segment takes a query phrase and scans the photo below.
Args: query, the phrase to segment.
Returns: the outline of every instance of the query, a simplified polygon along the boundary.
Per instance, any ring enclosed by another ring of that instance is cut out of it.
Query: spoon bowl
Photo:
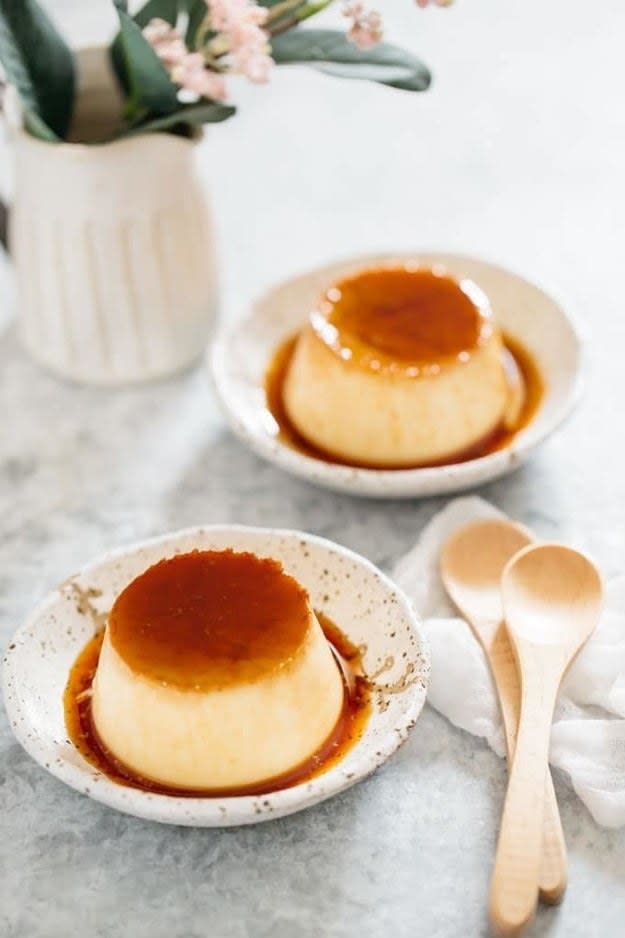
[[[501,595],[501,577],[508,562],[521,550],[534,542],[530,531],[523,526],[503,518],[494,518],[470,523],[457,530],[446,542],[441,553],[440,566],[442,579],[449,596],[484,644],[484,630],[499,626],[504,616]]]
[[[544,544],[524,549],[511,560],[504,571],[501,584],[503,602],[509,632],[514,632],[516,639],[540,645],[558,645],[575,653],[594,630],[601,605],[602,589],[601,578],[595,566],[584,554],[563,545]]]

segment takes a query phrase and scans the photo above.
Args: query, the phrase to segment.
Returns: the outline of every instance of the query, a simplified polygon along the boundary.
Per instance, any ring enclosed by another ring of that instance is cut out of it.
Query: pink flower
[[[169,67],[173,67],[183,60],[188,53],[187,48],[182,38],[174,37],[169,40],[161,42],[155,50],[159,58],[163,64]]]
[[[383,37],[383,28],[380,14],[375,11],[367,11],[362,2],[344,3],[342,14],[351,20],[350,26],[347,35],[349,40],[359,48],[363,50],[370,49],[380,42]]]
[[[182,60],[188,51],[184,42],[179,32],[163,19],[155,18],[150,21],[143,30],[143,35],[152,46],[160,59],[166,66],[174,66]]]
[[[206,68],[205,62],[201,53],[189,51],[178,31],[164,20],[156,18],[150,21],[143,30],[143,35],[153,48],[160,60],[167,69],[172,80],[183,90],[200,97],[223,101],[226,97],[226,88],[223,76]]]
[[[188,53],[171,71],[171,78],[184,90],[203,97],[222,102],[227,96],[225,81],[221,75],[207,69],[201,53]]]
[[[259,7],[255,0],[205,0],[210,13],[212,27],[217,32],[230,32],[234,25],[238,23],[245,23],[260,26],[266,22],[268,15],[267,8]]]
[[[435,5],[441,7],[446,7],[452,4],[453,0],[416,0],[417,5],[421,8],[425,8],[431,5]]]
[[[230,53],[233,71],[243,75],[253,82],[264,82],[269,79],[273,63],[270,53],[267,33],[261,27],[267,21],[268,9],[259,7],[255,0],[206,0],[210,15],[211,24],[214,30],[222,34],[227,40]]]
[[[264,52],[242,47],[233,54],[233,70],[238,73],[245,76],[251,81],[255,83],[265,83],[270,79],[271,73],[274,63],[270,55]]]
[[[143,28],[143,35],[148,42],[155,48],[163,42],[169,42],[173,37],[180,38],[178,31],[167,22],[161,18],[154,18]]]

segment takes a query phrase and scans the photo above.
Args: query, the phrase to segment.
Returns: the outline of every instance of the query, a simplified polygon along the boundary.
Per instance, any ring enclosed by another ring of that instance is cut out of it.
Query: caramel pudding
[[[296,340],[283,369],[280,406],[287,421],[302,442],[332,461],[377,468],[399,468],[459,461],[475,454],[476,449],[520,416],[526,403],[522,372],[506,348],[485,295],[471,280],[457,281],[438,269],[402,266],[366,270],[342,280],[329,288]]]
[[[222,789],[201,789],[177,788],[148,779],[132,771],[113,756],[103,745],[94,729],[91,710],[92,687],[100,656],[104,635],[103,631],[97,632],[80,652],[71,669],[64,695],[64,711],[68,736],[81,754],[93,767],[116,783],[150,792],[185,797],[200,797],[254,795],[265,794],[308,781],[340,762],[351,748],[363,735],[371,710],[371,685],[364,673],[362,659],[363,649],[353,644],[330,618],[322,612],[316,612],[317,617],[325,636],[340,664],[345,678],[344,703],[341,715],[331,734],[310,757],[285,773],[253,784]]]
[[[274,560],[228,551],[196,551],[159,562],[132,581],[118,597],[110,613],[91,688],[90,718],[96,742],[126,774],[177,791],[226,791],[259,787],[296,769],[326,745],[340,723],[346,705],[343,677],[304,589]]]

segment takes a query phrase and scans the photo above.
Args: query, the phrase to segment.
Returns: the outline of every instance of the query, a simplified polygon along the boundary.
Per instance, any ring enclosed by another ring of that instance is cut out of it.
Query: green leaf
[[[200,27],[206,18],[208,10],[207,9],[206,0],[189,0],[187,5],[188,13],[188,20],[185,38],[187,46],[191,49],[195,48],[197,34]],[[211,37],[215,33],[208,33],[207,38]]]
[[[184,0],[148,0],[148,2],[135,14],[133,18],[138,25],[142,28],[146,26],[152,19],[159,18],[174,26],[177,22],[180,5],[184,5]]]
[[[75,79],[73,58],[71,52],[51,21],[35,0],[0,0],[0,58],[8,79],[17,89],[25,108],[33,116],[33,124],[48,128],[52,136],[44,139],[64,138],[67,134],[73,110]]]
[[[128,89],[127,116],[132,120],[145,113],[160,115],[171,113],[180,107],[177,95],[177,89],[152,47],[143,36],[140,26],[123,10],[116,3],[120,23],[119,50],[123,63],[123,82]],[[117,68],[116,56],[113,48],[113,60]]]
[[[37,113],[23,107],[23,119],[24,127],[30,135],[46,142],[60,142],[60,138],[54,132],[41,118]]]
[[[171,130],[179,125],[198,125],[206,123],[216,123],[226,120],[234,114],[236,109],[232,107],[210,102],[199,103],[181,107],[175,112],[161,117],[149,119],[130,128],[122,135],[127,137],[148,132],[164,131]]]
[[[186,0],[150,0],[132,17],[142,29],[154,18],[161,18],[173,26],[176,24],[180,6],[185,6]],[[122,47],[122,39],[119,32],[111,46],[111,59],[120,84],[127,94],[129,90],[129,80],[125,66],[125,62]],[[119,11],[127,12],[127,4],[120,0],[112,0]]]
[[[342,32],[328,29],[295,29],[281,35],[273,37],[271,41],[273,58],[279,64],[307,63],[324,72],[341,78],[372,80],[392,87],[413,91],[424,91],[429,87],[431,76],[426,66],[410,52],[388,43],[381,43],[368,50],[362,50],[349,41]]]

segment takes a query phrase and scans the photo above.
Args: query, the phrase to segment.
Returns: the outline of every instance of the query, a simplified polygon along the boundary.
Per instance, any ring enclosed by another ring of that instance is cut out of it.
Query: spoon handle
[[[504,936],[517,935],[531,920],[537,903],[542,851],[545,793],[551,725],[556,696],[562,669],[559,662],[544,655],[544,651],[531,659],[523,669],[523,679],[520,717],[516,743],[502,819],[491,885],[490,911],[492,924],[497,934]]]
[[[550,771],[546,770],[542,854],[539,882],[540,899],[548,903],[558,903],[566,890],[567,880],[567,850],[559,810]],[[516,746],[521,696],[519,673],[504,621],[497,628],[491,643],[486,649],[500,703],[506,739],[508,765],[511,766]]]

